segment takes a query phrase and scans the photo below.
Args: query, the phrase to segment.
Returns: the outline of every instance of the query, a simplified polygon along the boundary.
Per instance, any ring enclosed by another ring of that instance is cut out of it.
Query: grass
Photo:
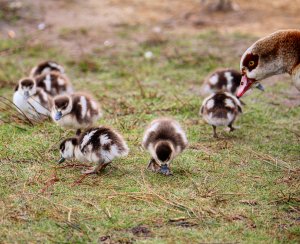
[[[97,97],[106,114],[98,123],[111,125],[123,133],[131,149],[129,157],[115,161],[102,174],[90,176],[74,187],[74,182],[79,179],[81,168],[75,167],[58,168],[55,163],[59,159],[58,144],[62,139],[72,134],[71,130],[65,132],[49,121],[33,127],[22,125],[26,130],[18,129],[14,123],[0,125],[0,161],[1,165],[0,186],[0,241],[4,243],[21,242],[97,243],[105,240],[114,243],[183,243],[232,242],[255,243],[297,243],[300,239],[299,213],[300,127],[300,107],[286,107],[279,99],[291,86],[284,83],[267,87],[267,95],[255,91],[245,99],[244,113],[237,124],[242,128],[230,134],[219,129],[222,139],[212,139],[212,129],[199,118],[198,113],[203,97],[198,96],[201,80],[216,67],[237,67],[240,53],[256,38],[241,34],[225,35],[210,31],[200,35],[170,38],[157,45],[143,43],[132,45],[129,35],[121,34],[129,44],[113,48],[101,48],[75,59],[56,48],[14,40],[0,41],[0,50],[7,50],[0,53],[1,83],[0,95],[11,98],[14,83],[25,74],[38,62],[45,59],[54,59],[65,65],[68,73],[77,90],[87,90]],[[141,149],[140,142],[144,129],[151,120],[160,116],[171,116],[179,120],[186,129],[191,146],[172,163],[174,177],[165,177],[145,170],[150,155]],[[143,56],[146,51],[152,51],[155,57],[151,60],[145,60]],[[277,97],[278,104],[272,104],[273,98],[269,94]],[[11,116],[9,110],[4,116]]]

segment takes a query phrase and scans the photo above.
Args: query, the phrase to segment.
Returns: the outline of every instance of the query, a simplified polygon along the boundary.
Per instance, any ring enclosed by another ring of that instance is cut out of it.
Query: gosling
[[[51,112],[51,116],[54,122],[64,128],[75,129],[81,129],[86,128],[93,125],[102,115],[102,113],[98,104],[90,95],[81,93],[75,93],[71,95],[62,95],[56,96],[53,100],[53,104]]]
[[[103,126],[96,127],[90,128],[75,137],[69,138],[61,142],[60,147],[60,153],[61,157],[58,163],[63,163],[67,159],[75,158],[82,162],[89,162],[96,163],[96,165],[88,170],[81,172],[84,174],[91,174],[100,172],[102,170],[116,158],[126,156],[129,152],[128,146],[123,138],[119,133],[109,127]]]
[[[52,96],[60,95],[65,94],[69,94],[73,93],[73,88],[67,76],[61,74],[55,71],[51,71],[50,73],[44,74],[39,75],[35,77],[36,82],[38,87],[42,88],[46,93]]]
[[[227,92],[233,94],[231,95],[235,95],[240,84],[242,76],[242,74],[238,71],[234,69],[219,69],[214,71],[214,72],[207,76],[202,87],[201,93],[204,95],[209,95],[216,92],[221,91]],[[255,86],[259,90],[263,91],[265,90],[263,86],[258,82],[257,82]]]
[[[242,113],[242,106],[240,101],[233,95],[229,93],[220,91],[211,95],[204,100],[200,109],[199,113],[208,124],[212,125],[213,129],[213,136],[217,138],[218,136],[216,130],[216,126],[228,126],[231,132],[234,130],[233,124],[236,119],[238,115]]]
[[[50,109],[52,102],[51,97],[46,94],[43,90],[37,87],[34,79],[30,78],[24,78],[19,80],[18,84],[15,89],[13,97],[13,102],[18,109],[20,113],[24,114],[27,118],[35,120],[37,122],[44,120],[50,116]]]
[[[178,122],[172,119],[168,118],[161,118],[153,121],[150,125],[146,130],[143,137],[142,146],[147,150],[148,150],[151,156],[151,159],[148,165],[147,169],[167,175],[172,175],[170,168],[171,161],[187,147],[188,141],[185,133]]]
[[[65,75],[65,71],[64,67],[60,65],[56,62],[52,61],[44,61],[39,64],[31,69],[30,73],[30,77],[34,78],[35,77],[44,74],[48,74],[52,71],[55,71],[61,74]]]

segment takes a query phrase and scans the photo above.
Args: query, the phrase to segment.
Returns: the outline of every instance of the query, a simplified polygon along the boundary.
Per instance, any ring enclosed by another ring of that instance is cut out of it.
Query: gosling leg
[[[216,126],[212,125],[213,129],[213,136],[214,138],[218,138],[218,136],[216,130]]]
[[[96,174],[106,167],[109,164],[107,163],[98,162],[96,166],[90,168],[90,169],[83,171],[81,172],[84,174]]]

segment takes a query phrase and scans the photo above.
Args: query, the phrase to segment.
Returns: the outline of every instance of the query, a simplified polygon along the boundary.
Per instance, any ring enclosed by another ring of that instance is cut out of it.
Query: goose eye
[[[250,67],[254,66],[255,62],[253,61],[249,61],[249,67]]]

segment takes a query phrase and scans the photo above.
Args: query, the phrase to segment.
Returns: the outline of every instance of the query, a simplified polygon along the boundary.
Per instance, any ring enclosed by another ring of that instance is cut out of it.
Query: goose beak
[[[30,92],[26,91],[24,93],[24,98],[27,100],[29,97],[29,93]]]
[[[264,93],[265,89],[264,86],[258,82],[258,83],[255,84],[255,87],[261,91],[263,91]]]
[[[64,162],[65,160],[65,158],[61,157],[59,161],[58,160],[58,164],[60,164]]]
[[[59,111],[57,113],[56,111],[55,118],[56,122],[57,121],[61,119],[62,117],[62,113],[63,112]]]
[[[245,75],[244,74],[241,80],[241,82],[236,95],[238,98],[242,97],[246,91],[250,89],[253,84],[255,83],[255,79],[251,79],[249,78]]]
[[[162,164],[160,168],[159,173],[161,173],[165,175],[172,175],[172,174],[167,164]]]

